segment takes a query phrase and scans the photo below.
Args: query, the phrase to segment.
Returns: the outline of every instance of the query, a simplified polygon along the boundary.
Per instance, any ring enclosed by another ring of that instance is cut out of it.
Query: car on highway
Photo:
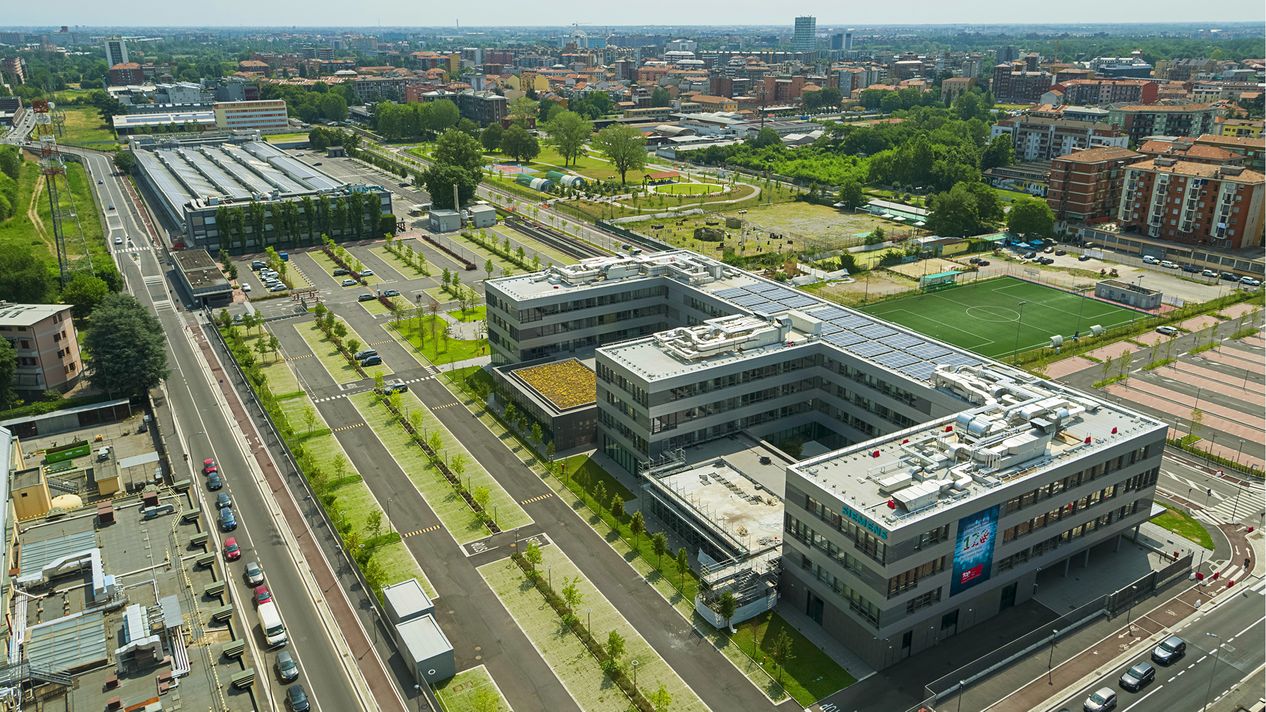
[[[218,520],[221,530],[225,532],[234,531],[238,526],[234,511],[230,508],[221,509]]]
[[[1104,687],[1092,693],[1085,701],[1083,705],[1084,712],[1107,712],[1116,708],[1117,702],[1117,697],[1115,691],[1110,688]]]
[[[1184,657],[1186,650],[1186,643],[1180,636],[1170,636],[1154,648],[1151,654],[1151,659],[1155,662],[1162,665],[1169,665]]]
[[[257,587],[263,584],[264,576],[261,565],[256,561],[250,561],[245,564],[243,575],[248,586]]]
[[[115,210],[115,206],[114,208],[113,204],[109,204],[107,209],[110,211],[111,211]]]
[[[299,678],[299,669],[297,663],[288,651],[282,651],[277,654],[274,667],[279,680],[282,684],[292,682]]]
[[[215,491],[222,489],[223,485],[223,481],[219,473],[210,473],[206,479],[206,485],[208,490]]]
[[[116,236],[113,241],[113,242],[116,246],[120,246],[122,245],[124,241],[122,236]]]
[[[228,537],[223,544],[223,550],[226,560],[231,561],[235,561],[241,558],[242,553],[235,537]]]
[[[256,587],[255,587],[253,595],[254,604],[257,606],[261,604],[272,600],[271,590],[265,585],[261,585]]]
[[[286,703],[293,712],[308,712],[310,709],[310,702],[305,691],[301,685],[295,685],[287,689],[286,698]]]
[[[205,458],[202,464],[202,471],[204,475],[219,471],[218,470],[218,465],[214,459],[210,458]]]
[[[358,284],[357,280],[351,278],[347,278],[340,282],[341,286],[346,287],[355,286]]]
[[[383,394],[390,394],[400,392],[404,392],[408,390],[408,386],[400,379],[395,379],[385,382],[380,391]]]
[[[1170,326],[1160,326],[1155,329],[1156,332],[1166,336],[1172,336],[1176,335],[1180,332],[1176,327]]]
[[[1136,664],[1123,673],[1119,680],[1119,684],[1122,688],[1132,692],[1138,692],[1141,688],[1154,681],[1156,672],[1155,668],[1149,663],[1144,661]]]
[[[97,182],[98,185],[102,185],[103,184],[103,180],[102,179],[98,179]]]
[[[223,492],[217,493],[216,504],[217,509],[221,509],[232,506],[232,500],[230,494]]]
[[[241,289],[243,292],[248,294],[252,292],[252,286],[248,283],[244,283],[241,285]]]
[[[357,300],[359,302],[364,302],[373,301],[377,298],[372,294],[365,293],[358,295]]]

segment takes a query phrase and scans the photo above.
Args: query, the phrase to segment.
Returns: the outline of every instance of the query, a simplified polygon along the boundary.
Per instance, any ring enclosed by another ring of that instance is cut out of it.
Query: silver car
[[[1109,687],[1104,687],[1091,694],[1086,700],[1083,705],[1084,712],[1108,712],[1116,708],[1117,702],[1117,697],[1115,691]]]

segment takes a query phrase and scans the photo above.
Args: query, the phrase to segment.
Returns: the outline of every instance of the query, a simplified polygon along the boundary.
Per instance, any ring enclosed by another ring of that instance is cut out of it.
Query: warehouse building
[[[129,149],[137,160],[139,182],[155,210],[182,234],[184,246],[202,248],[212,252],[223,249],[233,253],[258,252],[269,246],[290,247],[319,244],[323,234],[337,241],[378,237],[395,229],[395,219],[391,212],[391,194],[380,186],[347,184],[320,171],[261,140],[257,131],[178,138],[139,136],[129,139]]]
[[[494,364],[593,356],[595,362],[598,450],[639,479],[655,503],[651,509],[675,531],[694,529],[698,553],[706,555],[704,600],[731,586],[744,604],[760,607],[771,566],[757,546],[736,547],[697,513],[720,510],[725,499],[702,484],[708,478],[753,504],[758,498],[729,470],[750,471],[706,452],[726,440],[749,438],[789,456],[779,491],[785,510],[778,570],[779,594],[875,667],[884,667],[1032,597],[1036,572],[1088,556],[1091,547],[1135,531],[1149,516],[1166,428],[1163,423],[685,250],[650,255],[605,257],[486,283],[489,334]],[[713,501],[692,515],[682,502]]]

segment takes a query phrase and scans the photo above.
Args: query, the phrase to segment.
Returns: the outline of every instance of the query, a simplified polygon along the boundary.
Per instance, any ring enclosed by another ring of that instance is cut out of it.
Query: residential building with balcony
[[[83,374],[83,366],[70,306],[61,304],[17,304],[0,301],[0,335],[8,340],[16,353],[16,366],[13,389],[24,394],[38,394],[50,390],[65,391],[79,381]]]
[[[1119,204],[1124,167],[1141,158],[1140,154],[1122,147],[1099,147],[1077,151],[1055,158],[1051,162],[1046,199],[1057,220],[1087,222],[1109,218],[1116,214]]]
[[[1056,104],[1066,103],[1080,105],[1093,105],[1114,103],[1151,104],[1157,100],[1158,86],[1156,82],[1136,79],[1075,79],[1052,85],[1051,90],[1060,92],[1058,101],[1048,101],[1044,94],[1041,102]]]
[[[1081,149],[1107,146],[1125,148],[1129,138],[1120,130],[1104,123],[1029,115],[1022,115],[997,122],[991,129],[991,138],[1001,135],[1011,135],[1016,161],[1048,161]]]
[[[1124,131],[1133,143],[1138,143],[1150,136],[1187,136],[1194,137],[1213,132],[1218,111],[1214,105],[1201,103],[1184,104],[1140,104],[1115,106],[1110,108],[1108,122]]]
[[[1123,227],[1155,239],[1179,243],[1206,245],[1223,249],[1238,249],[1262,246],[1264,174],[1239,166],[1209,164],[1163,157],[1142,161],[1125,167],[1123,187],[1117,216]]]
[[[992,84],[992,90],[996,99],[1000,102],[1013,103],[1037,103],[1052,86],[1052,76],[1044,71],[1027,71],[1022,61],[1008,64],[999,64],[994,68]]]
[[[1260,135],[1254,137],[1242,135],[1236,136],[1206,134],[1198,137],[1195,142],[1198,145],[1218,148],[1239,155],[1242,159],[1245,166],[1253,170],[1260,172],[1266,171],[1266,138]]]

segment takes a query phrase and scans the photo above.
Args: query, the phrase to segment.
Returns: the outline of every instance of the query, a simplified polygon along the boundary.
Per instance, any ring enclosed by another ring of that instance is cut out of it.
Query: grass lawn
[[[289,133],[269,134],[264,137],[265,142],[276,143],[307,142],[310,134],[302,132],[293,132]]]
[[[724,188],[719,185],[707,183],[673,183],[654,186],[653,189],[656,193],[661,193],[671,195],[682,195],[695,196],[721,192]]]
[[[493,261],[494,271],[494,276],[507,276],[522,273],[524,270],[492,252],[464,235],[459,233],[453,240],[453,244],[459,247],[471,256],[471,260],[476,264],[477,270],[472,275],[481,274],[487,276],[485,268],[488,260]],[[488,240],[494,239],[493,235],[487,235]],[[531,260],[531,256],[527,255],[526,259]]]
[[[326,339],[313,322],[306,322],[295,326],[297,330],[334,380],[340,384],[362,380],[362,377],[344,357],[334,344]],[[377,372],[387,376],[393,372],[385,364],[364,369],[368,377],[372,379]],[[348,337],[357,339],[363,347],[367,342],[349,329]]]
[[[818,245],[825,249],[838,249],[863,243],[865,237],[881,225],[891,237],[913,229],[898,227],[887,221],[865,213],[841,211],[827,206],[792,201],[751,207],[727,206],[724,213],[687,216],[636,223],[630,227],[635,230],[685,248],[719,257],[725,248],[739,255],[756,255],[790,250],[797,251],[808,245]],[[722,230],[726,234],[721,242],[702,241],[694,237],[695,228],[710,227]],[[741,227],[727,227],[726,218],[737,218]],[[771,239],[770,234],[781,235],[791,241]],[[747,211],[739,214],[739,208]]]
[[[486,320],[486,306],[481,305],[464,312],[459,309],[447,313],[459,321],[464,322],[477,322]]]
[[[1211,535],[1201,523],[1185,511],[1176,507],[1166,506],[1166,511],[1151,520],[1154,524],[1162,527],[1207,549],[1213,549],[1214,545]]]
[[[65,120],[63,132],[57,136],[57,142],[111,152],[118,149],[119,145],[110,126],[102,119],[100,113],[94,106],[68,106],[63,109]]]
[[[46,265],[51,272],[56,272],[55,251],[46,183],[36,162],[24,160],[21,166],[18,179],[17,204],[13,206],[13,216],[0,223],[0,249],[29,252]],[[63,212],[63,230],[66,237],[66,250],[72,269],[87,268],[83,260],[99,257],[98,262],[108,261],[108,247],[105,242],[96,204],[91,192],[88,176],[81,164],[68,162],[66,175],[58,179],[59,197]],[[70,217],[72,212],[78,216],[78,221]]]
[[[588,712],[606,712],[612,710],[624,710],[630,707],[629,700],[615,683],[608,678],[597,661],[574,634],[562,629],[560,620],[533,585],[527,581],[518,565],[506,558],[477,568],[480,573],[519,627],[534,645],[546,663],[560,680],[579,708]]]
[[[508,712],[512,709],[505,700],[485,666],[481,665],[477,667],[462,671],[436,688],[435,693],[446,712]]]
[[[415,319],[406,319],[391,327],[418,352],[433,364],[438,365],[461,361],[488,354],[487,340],[464,340],[452,338],[445,340],[442,335],[447,327],[447,323],[442,318],[427,314],[420,322]]]
[[[323,251],[319,249],[308,251],[309,256],[328,274],[337,282],[340,282],[347,277],[340,276],[335,278],[332,272],[340,266]],[[366,285],[371,287],[382,282],[382,279],[376,275],[370,275],[364,278]],[[353,289],[356,287],[347,287],[347,289]],[[349,253],[353,258],[355,257]]]
[[[391,314],[391,310],[378,299],[371,300],[373,301],[358,302],[359,305],[372,315]],[[407,300],[400,298],[390,297],[388,299],[399,305],[408,308]]]
[[[370,251],[384,261],[394,266],[403,275],[410,271],[414,276],[426,277],[441,272],[424,260],[416,261],[411,265],[390,252],[383,246],[370,247]],[[415,253],[421,255],[420,251],[415,247]],[[419,263],[423,269],[416,268]]]
[[[569,173],[580,174],[593,181],[618,180],[619,176],[613,165],[599,156],[582,153],[573,164],[564,167],[564,160],[554,147],[542,145],[540,153],[534,160],[524,165],[529,168],[536,170],[535,177],[544,177],[549,170],[558,170]],[[506,164],[517,165],[509,156],[499,154],[485,154],[485,159],[491,164]],[[632,184],[641,183],[643,171],[629,171],[625,179]],[[512,174],[509,179],[513,180]]]
[[[1037,197],[1021,191],[1017,191],[994,187],[991,187],[992,190],[1004,206],[1008,205],[1018,199],[1033,198]]]
[[[1145,317],[1142,313],[1007,276],[932,292],[914,294],[861,307],[862,311],[989,357],[999,358],[1016,352],[1047,345],[1050,336],[1058,334],[1070,338],[1079,328],[1084,334],[1094,323],[1109,328]]]
[[[805,707],[835,692],[856,682],[855,678],[775,613],[769,612],[736,627],[737,633],[731,639],[733,643],[759,662],[768,674],[776,680],[781,679],[781,684],[789,694]],[[781,675],[771,656],[773,643],[784,630],[793,642],[793,658]]]
[[[577,261],[575,257],[569,256],[558,250],[503,225],[499,224],[489,230],[488,239],[504,244],[504,240],[508,238],[510,242],[510,248],[514,251],[519,245],[524,248],[526,257],[529,261],[532,254],[539,254],[543,261],[549,260],[559,264],[571,264]],[[498,271],[497,276],[501,275]]]

